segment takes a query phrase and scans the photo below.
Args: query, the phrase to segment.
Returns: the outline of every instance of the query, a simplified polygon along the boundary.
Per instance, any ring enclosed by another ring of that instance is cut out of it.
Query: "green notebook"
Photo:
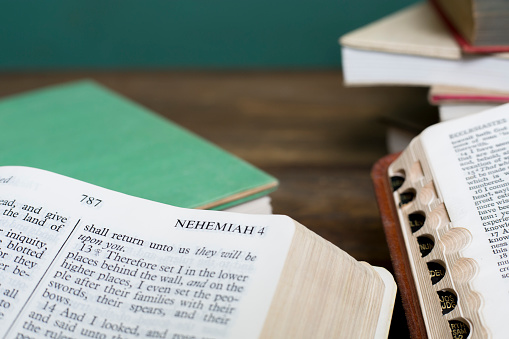
[[[52,87],[0,100],[0,165],[20,165],[44,169],[127,194],[176,206],[194,208],[223,209],[267,194],[277,187],[277,180],[262,171],[156,114],[91,81],[82,81],[74,83]]]

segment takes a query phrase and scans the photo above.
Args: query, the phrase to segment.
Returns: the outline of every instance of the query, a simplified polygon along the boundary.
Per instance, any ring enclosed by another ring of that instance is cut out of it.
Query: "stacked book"
[[[447,0],[432,0],[428,2],[418,3],[373,23],[349,33],[341,37],[344,79],[346,85],[405,85],[430,87],[429,102],[439,107],[439,120],[447,120],[481,111],[509,101],[509,20],[509,1]],[[390,151],[397,151],[395,144]],[[402,141],[400,147],[406,146]]]

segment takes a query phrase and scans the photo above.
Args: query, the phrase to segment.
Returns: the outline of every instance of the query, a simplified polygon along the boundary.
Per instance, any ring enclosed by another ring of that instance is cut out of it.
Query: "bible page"
[[[254,215],[178,208],[125,195],[42,170],[24,167],[0,167],[0,337],[5,338],[166,338],[257,338],[262,328],[296,228],[293,220],[285,216],[269,215]]]
[[[437,194],[441,195],[454,228],[467,230],[460,233],[468,239],[469,244],[460,250],[460,257],[474,259],[477,264],[476,274],[470,282],[472,289],[482,294],[481,315],[483,322],[495,338],[507,338],[505,326],[509,309],[509,140],[509,104],[494,109],[460,119],[438,124],[427,129],[420,136],[435,182]],[[456,245],[462,239],[457,238]]]

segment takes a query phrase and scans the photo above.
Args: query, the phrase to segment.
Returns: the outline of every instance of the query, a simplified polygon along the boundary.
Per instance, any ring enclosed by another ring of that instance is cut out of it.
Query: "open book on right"
[[[382,159],[374,166],[373,177],[398,284],[401,292],[410,329],[414,338],[507,338],[507,317],[509,307],[509,105],[504,105],[484,112],[431,126],[424,131],[399,155],[393,155]]]

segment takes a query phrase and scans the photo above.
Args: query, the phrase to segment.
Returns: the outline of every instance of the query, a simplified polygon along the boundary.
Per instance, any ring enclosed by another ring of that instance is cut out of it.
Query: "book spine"
[[[453,225],[447,212],[447,208],[436,187],[431,170],[427,165],[425,154],[419,139],[415,139],[402,155],[389,166],[388,177],[392,185],[394,201],[402,235],[408,255],[413,278],[426,328],[429,338],[444,338],[448,337],[465,338],[470,334],[473,338],[489,338],[488,331],[483,327],[479,312],[482,302],[480,295],[471,289],[470,282],[477,271],[478,264],[473,259],[460,257],[461,250],[470,243],[470,234],[466,229]]]
[[[459,94],[447,94],[431,94],[429,97],[429,102],[434,105],[439,105],[445,103],[497,103],[501,103],[500,104],[509,102],[509,96],[505,96],[487,95],[481,95]]]

